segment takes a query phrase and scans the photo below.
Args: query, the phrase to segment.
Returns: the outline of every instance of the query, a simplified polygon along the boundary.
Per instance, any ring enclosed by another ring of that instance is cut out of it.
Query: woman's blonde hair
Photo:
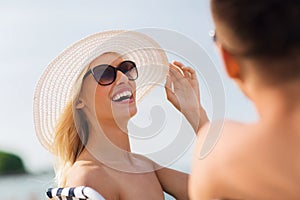
[[[89,136],[87,120],[85,114],[82,109],[78,109],[76,108],[81,90],[83,81],[82,79],[84,74],[87,70],[89,66],[87,66],[80,75],[76,81],[74,86],[72,90],[74,95],[73,99],[67,104],[62,114],[59,119],[57,124],[55,128],[55,136],[52,151],[55,155],[55,171],[56,177],[55,177],[57,185],[60,187],[64,187],[66,183],[66,179],[68,171],[74,163],[80,154],[83,150],[87,142]]]
[[[88,140],[89,135],[88,126],[88,122],[85,114],[82,109],[77,109],[76,106],[78,104],[83,82],[83,77],[89,68],[88,64],[78,77],[72,89],[73,93],[73,98],[66,106],[63,113],[60,117],[56,126],[55,131],[55,136],[52,151],[56,155],[55,166],[56,182],[59,187],[64,187],[66,183],[67,174],[69,170],[75,162],[78,157],[85,147]],[[106,54],[115,54],[121,56],[115,52],[106,52],[98,56],[99,57]]]

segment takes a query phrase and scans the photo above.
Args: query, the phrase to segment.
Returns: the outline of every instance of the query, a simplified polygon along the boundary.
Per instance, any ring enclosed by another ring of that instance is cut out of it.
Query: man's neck
[[[280,123],[286,123],[291,124],[298,123],[300,119],[300,94],[299,90],[300,86],[299,82],[294,84],[285,85],[281,87],[257,87],[255,90],[255,94],[252,94],[252,99],[255,104],[257,108],[262,121],[264,121],[267,123],[271,123],[275,124]]]

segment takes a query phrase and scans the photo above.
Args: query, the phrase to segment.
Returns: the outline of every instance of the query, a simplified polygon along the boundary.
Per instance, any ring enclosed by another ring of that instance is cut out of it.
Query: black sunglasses
[[[131,61],[127,60],[122,62],[116,67],[114,67],[108,64],[103,64],[96,66],[88,71],[86,73],[83,78],[84,79],[90,74],[92,74],[94,78],[97,82],[99,85],[106,86],[112,84],[115,80],[117,75],[117,71],[121,71],[122,73],[126,75],[129,80],[136,80],[138,77],[138,73],[136,65],[133,61]]]

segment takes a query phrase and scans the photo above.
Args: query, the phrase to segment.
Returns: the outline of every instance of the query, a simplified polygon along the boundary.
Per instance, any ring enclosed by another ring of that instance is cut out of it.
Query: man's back
[[[212,152],[203,160],[198,159],[200,154],[201,144],[199,144],[195,154],[199,156],[195,158],[192,173],[193,178],[192,182],[199,181],[196,188],[190,188],[199,192],[199,196],[203,195],[204,199],[220,198],[233,199],[253,199],[257,200],[262,199],[300,199],[300,192],[299,188],[300,182],[300,157],[299,153],[300,143],[300,133],[299,126],[293,127],[296,123],[286,124],[275,124],[272,126],[261,123],[248,125],[231,122],[226,122],[218,142]],[[199,141],[203,141],[202,137],[205,137],[207,127],[199,133],[201,134]],[[216,190],[212,193],[216,196],[205,196],[208,190]],[[196,187],[193,182],[192,187]],[[202,189],[200,184],[202,183]]]

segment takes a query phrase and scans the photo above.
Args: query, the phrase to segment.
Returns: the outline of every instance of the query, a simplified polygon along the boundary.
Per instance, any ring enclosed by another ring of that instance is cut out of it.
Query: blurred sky
[[[52,163],[50,154],[39,144],[34,131],[32,107],[35,86],[40,76],[47,65],[52,59],[68,46],[74,42],[88,35],[105,30],[118,29],[138,29],[152,27],[176,31],[190,38],[203,47],[217,66],[223,81],[226,95],[226,118],[249,122],[256,119],[256,114],[250,101],[245,98],[231,80],[227,78],[216,48],[210,40],[208,33],[214,27],[211,18],[208,1],[202,0],[153,0],[149,1],[139,0],[111,0],[107,1],[101,0],[66,0],[62,1],[54,0],[49,1],[27,0],[22,1],[12,0],[0,0],[0,88],[1,94],[0,103],[1,107],[0,116],[0,149],[14,152],[20,155],[24,160],[27,168],[31,171],[35,171],[50,168]]]

